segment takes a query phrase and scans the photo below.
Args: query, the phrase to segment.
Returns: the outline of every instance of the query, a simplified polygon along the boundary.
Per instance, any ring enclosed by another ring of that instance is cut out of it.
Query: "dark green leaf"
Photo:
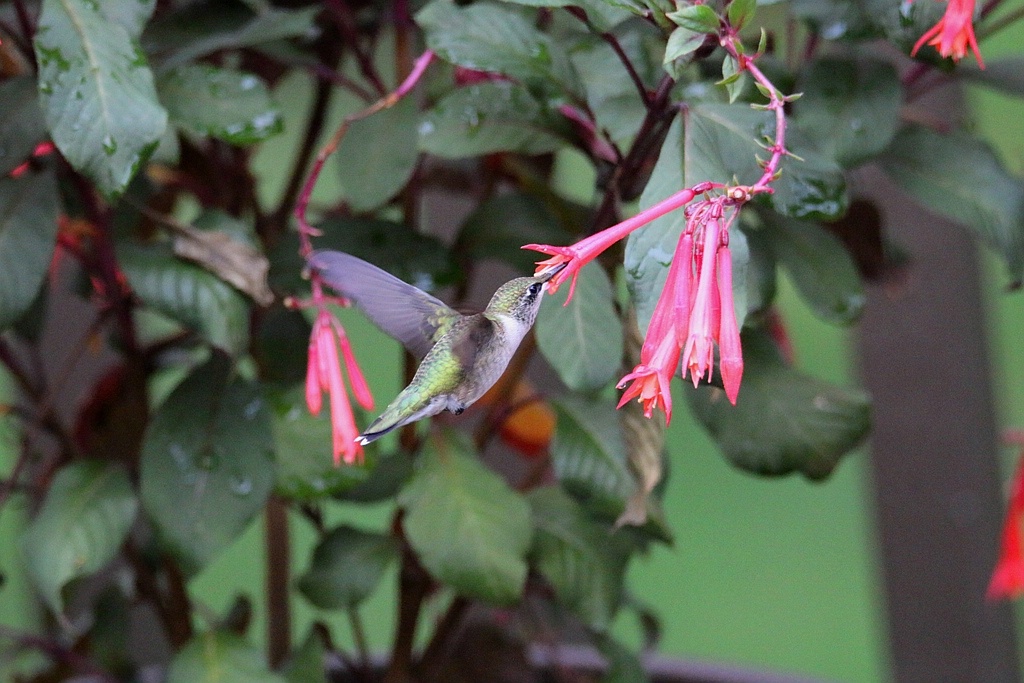
[[[572,65],[560,44],[535,28],[528,15],[511,7],[484,1],[461,7],[450,0],[434,0],[416,14],[417,23],[425,33],[427,46],[448,62],[471,69],[507,75],[530,86],[552,92],[579,93],[579,85]]]
[[[628,282],[635,305],[640,330],[645,332],[657,301],[662,291],[667,273],[685,224],[683,210],[678,210],[656,219],[631,234],[626,243],[624,262]],[[640,198],[640,209],[646,209],[687,187],[683,169],[682,122],[677,119],[670,128],[651,176]],[[730,248],[733,264],[733,292],[738,325],[742,325],[748,310],[748,299],[751,304],[761,302],[764,297],[760,295],[748,295],[748,288],[760,281],[748,281],[746,276],[749,259],[749,252],[743,232],[734,227],[730,234]]]
[[[895,135],[903,93],[901,84],[895,69],[887,62],[868,58],[858,59],[828,57],[815,60],[801,78],[798,90],[804,94],[795,105],[801,128],[814,140],[819,150],[846,168],[858,165],[883,151]]]
[[[589,519],[584,509],[558,487],[546,487],[533,490],[528,496],[536,529],[531,554],[531,563],[551,585],[559,601],[574,612],[591,628],[602,631],[608,629],[621,601],[626,555],[614,552],[610,531]]]
[[[941,135],[921,126],[908,126],[900,131],[890,147],[880,159],[882,166],[901,187],[928,209],[969,226],[1005,259],[1011,277],[1019,281],[1024,275],[1024,182],[1010,174],[987,144],[963,132]]]
[[[368,261],[423,290],[430,292],[456,281],[459,273],[449,251],[438,239],[420,234],[410,227],[398,223],[368,218],[349,218],[338,217],[327,219],[316,226],[324,233],[317,241],[317,248],[340,250]],[[271,257],[271,285],[283,291],[308,291],[308,283],[300,277],[305,263],[298,254],[298,241],[293,232],[289,238],[280,240]]]
[[[31,76],[19,76],[0,82],[0,100],[4,107],[4,115],[0,123],[0,176],[5,176],[28,159],[38,143],[42,142],[47,133],[42,117],[36,80]]]
[[[159,104],[145,55],[123,26],[108,20],[95,0],[44,0],[35,41],[35,52],[39,67],[39,88],[43,112],[54,142],[72,166],[93,180],[99,190],[109,197],[120,195],[159,141],[167,125],[167,114]]]
[[[419,114],[415,99],[407,96],[393,106],[352,124],[336,153],[336,162],[340,172],[343,196],[355,212],[367,212],[380,206],[399,192],[405,185],[415,169],[418,156],[417,151]]]
[[[297,581],[298,590],[315,606],[322,609],[337,609],[352,610],[373,593],[386,569],[398,559],[399,547],[395,540],[388,535],[361,530],[347,525],[343,525],[333,529],[322,538],[315,549],[308,569]]]
[[[741,184],[752,184],[764,174],[756,159],[766,159],[768,154],[760,145],[775,136],[775,121],[770,112],[754,110],[747,104],[699,103],[687,109],[683,159],[685,187],[704,181],[732,183],[734,178]],[[774,193],[768,198],[768,202],[778,213],[797,218],[834,218],[842,215],[847,205],[845,182],[842,172],[835,163],[821,156],[793,125],[787,129],[787,149],[802,159],[786,158],[781,165],[782,176],[773,182]]]
[[[422,457],[422,467],[401,495],[398,503],[405,508],[404,527],[407,539],[424,567],[433,577],[463,595],[499,605],[510,605],[520,599],[527,573],[526,557],[531,541],[530,509],[524,498],[509,488],[501,478],[478,461],[472,454],[471,447],[454,433],[447,433],[443,439],[431,440],[429,449]]]
[[[843,325],[852,324],[859,316],[866,300],[856,264],[840,240],[817,224],[813,223],[780,218],[769,221],[771,245],[777,261],[789,271],[800,294],[817,315],[828,322]]]
[[[260,142],[280,132],[283,127],[281,116],[264,81],[256,75],[231,69],[225,69],[206,64],[183,65],[161,76],[157,82],[160,98],[167,108],[171,121],[185,130],[200,135],[208,135],[233,144],[242,145]]]
[[[722,390],[704,385],[687,394],[694,415],[716,441],[728,460],[739,468],[762,475],[782,475],[797,471],[812,479],[823,479],[834,470],[842,456],[858,445],[869,431],[870,405],[867,397],[859,391],[837,387],[800,373],[787,365],[780,356],[773,340],[763,331],[747,328],[743,334],[744,376],[736,406],[730,406]]]
[[[133,291],[144,304],[194,330],[212,345],[234,355],[242,353],[248,345],[249,307],[246,297],[216,276],[200,267],[173,256],[168,244],[145,246],[126,244],[118,248],[119,261]]]
[[[195,574],[240,534],[264,505],[274,482],[273,447],[270,414],[257,385],[234,376],[230,359],[215,353],[209,361],[192,372],[171,394],[157,410],[145,434],[141,458],[141,491],[144,508],[153,522],[166,549],[178,558],[187,574]]]
[[[686,5],[675,12],[671,12],[666,16],[677,25],[695,32],[710,33],[717,32],[720,26],[720,19],[712,8],[705,4]]]
[[[174,656],[167,673],[166,683],[287,683],[285,678],[269,670],[260,650],[235,634],[219,631],[208,631],[197,635],[180,651]]]
[[[262,380],[282,386],[288,386],[303,382],[306,376],[308,353],[308,344],[311,333],[311,325],[300,311],[287,309],[283,307],[273,307],[260,317],[258,326],[254,333],[252,354],[260,370],[260,376]]]
[[[502,151],[539,154],[556,150],[566,143],[557,136],[564,128],[523,86],[507,81],[488,81],[456,89],[445,97],[427,112],[420,126],[419,146],[422,151],[446,158],[472,157]]]
[[[756,0],[731,0],[727,12],[729,23],[734,30],[741,31],[746,24],[753,16],[756,10]]]
[[[606,385],[621,371],[623,344],[621,323],[614,307],[611,282],[599,265],[593,265],[580,271],[572,301],[565,307],[569,286],[554,295],[545,297],[537,317],[537,338],[538,348],[555,369],[568,387],[580,391],[594,391]]]
[[[369,473],[364,481],[335,495],[336,499],[360,503],[375,503],[394,498],[412,476],[414,469],[414,457],[402,450],[394,453],[381,455],[371,460],[367,458],[370,468]]]
[[[137,513],[138,503],[126,473],[121,467],[96,461],[83,461],[66,466],[59,470],[52,482],[38,514],[25,531],[22,541],[28,575],[48,606],[57,613],[63,610],[62,588],[73,579],[89,575],[105,566],[116,554],[127,536]]]
[[[551,457],[556,477],[566,490],[583,502],[588,508],[608,519],[616,519],[625,507],[627,501],[634,491],[636,484],[628,469],[626,449],[614,404],[602,399],[587,400],[573,395],[553,402],[557,415],[557,425],[551,445]]]
[[[690,29],[682,27],[677,27],[670,35],[666,47],[663,62],[666,66],[680,58],[687,57],[703,45],[706,37],[706,33],[694,31]]]
[[[42,285],[53,254],[57,232],[57,216],[59,208],[59,198],[54,177],[49,173],[27,175],[18,179],[0,178],[0,329],[5,329],[19,319],[32,305]]]
[[[504,0],[516,4],[534,7],[563,7],[570,6],[579,8],[585,11],[588,21],[599,31],[608,31],[624,21],[634,15],[642,15],[644,8],[638,3],[634,3],[627,0]]]
[[[108,20],[122,26],[134,40],[138,40],[156,7],[156,0],[104,0],[100,3],[100,9]]]
[[[283,668],[283,672],[288,683],[328,683],[325,668],[325,661],[328,651],[323,639],[318,632],[317,627],[313,626],[303,641],[292,654]]]
[[[332,440],[331,422],[326,410],[318,416],[311,415],[306,407],[304,385],[297,385],[290,389],[268,392],[273,414],[273,432],[276,456],[276,491],[287,498],[302,501],[312,501],[347,490],[366,480],[370,472],[367,466],[352,466],[338,467],[334,465],[331,448]]]
[[[503,260],[525,275],[533,274],[535,261],[539,258],[536,252],[520,249],[526,243],[547,244],[558,244],[569,240],[570,236],[564,229],[548,204],[532,195],[515,192],[493,196],[480,204],[464,223],[460,231],[456,248],[475,261],[485,259]]]
[[[272,8],[256,14],[239,4],[225,4],[216,0],[189,3],[177,11],[168,14],[150,26],[143,39],[148,53],[160,53],[159,71],[167,71],[216,51],[249,47],[273,41],[305,35],[312,29],[316,16],[322,11],[318,5],[292,11]]]

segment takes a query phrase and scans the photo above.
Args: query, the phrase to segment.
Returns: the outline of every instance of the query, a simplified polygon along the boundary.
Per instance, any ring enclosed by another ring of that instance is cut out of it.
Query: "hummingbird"
[[[416,357],[422,360],[412,380],[356,440],[364,446],[399,427],[446,410],[458,415],[483,395],[501,376],[519,345],[535,321],[547,281],[566,264],[550,269],[537,276],[515,278],[498,288],[483,312],[469,315],[460,314],[436,298],[369,263],[347,253],[322,250],[313,253],[308,260],[309,264],[329,286],[354,304],[380,329],[397,340]]]

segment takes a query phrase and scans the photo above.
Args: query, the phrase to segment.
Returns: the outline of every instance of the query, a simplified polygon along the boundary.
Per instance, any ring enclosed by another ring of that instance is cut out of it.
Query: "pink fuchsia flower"
[[[991,600],[1006,598],[1012,599],[1024,594],[1024,543],[1021,535],[1024,522],[1024,453],[1014,475],[1013,488],[1003,529],[1000,556],[991,578],[986,596]]]
[[[717,282],[721,309],[718,336],[720,372],[727,397],[731,404],[736,404],[743,372],[743,362],[740,336],[735,314],[732,281],[732,266],[731,253],[728,245],[723,245],[718,251],[717,259],[718,273]]]
[[[340,325],[325,308],[320,308],[314,323],[309,345],[306,382],[306,402],[311,414],[319,415],[322,405],[322,394],[326,391],[329,397],[332,432],[332,447],[335,466],[343,460],[347,464],[352,464],[363,459],[362,446],[355,441],[359,434],[345,385],[342,369],[338,356],[338,344],[340,344],[354,394],[358,402],[366,409],[373,409],[373,399],[363,375],[357,364],[346,334]]]
[[[710,219],[705,224],[697,288],[689,319],[688,332],[684,342],[683,357],[683,377],[689,371],[695,388],[702,377],[711,380],[714,364],[714,341],[718,337],[721,315],[721,305],[716,277],[717,254],[720,240],[720,222],[716,219]]]
[[[935,46],[941,55],[958,61],[966,56],[968,46],[973,51],[980,67],[984,69],[984,63],[979,50],[973,27],[975,0],[949,0],[944,16],[930,29],[921,36],[911,51],[911,56],[915,55],[920,48],[926,44]]]

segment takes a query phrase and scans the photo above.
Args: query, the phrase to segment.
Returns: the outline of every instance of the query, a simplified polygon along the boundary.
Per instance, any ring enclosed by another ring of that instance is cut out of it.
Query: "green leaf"
[[[610,531],[590,520],[582,506],[557,487],[544,487],[532,491],[528,496],[536,529],[531,554],[531,563],[551,585],[559,601],[574,612],[591,628],[602,631],[608,628],[621,602],[627,554],[614,552]]]
[[[754,15],[756,10],[756,0],[731,0],[728,7],[727,14],[729,23],[736,32],[741,31],[743,28]]]
[[[0,100],[4,107],[4,115],[0,123],[0,176],[5,176],[28,159],[37,145],[45,139],[47,133],[38,100],[38,90],[35,78],[31,76],[16,76],[0,83]]]
[[[316,225],[324,233],[317,241],[317,248],[344,251],[377,265],[399,278],[429,292],[457,281],[460,274],[451,254],[444,244],[436,238],[420,234],[410,227],[394,222],[369,218],[330,217]],[[292,232],[287,239],[281,239],[271,255],[270,283],[280,291],[308,291],[309,284],[300,277],[305,264],[298,254],[298,238]]]
[[[298,589],[313,605],[321,609],[335,609],[352,610],[372,594],[384,573],[399,556],[399,547],[396,541],[388,535],[362,530],[343,524],[324,535],[314,550],[309,567],[297,582]]]
[[[332,440],[331,422],[326,410],[319,416],[312,416],[306,407],[304,385],[297,385],[289,389],[272,391],[269,395],[273,418],[272,425],[276,456],[276,492],[288,498],[300,501],[313,501],[345,491],[365,481],[371,469],[365,465],[338,467],[334,465],[331,448]]]
[[[230,359],[215,353],[206,363],[192,372],[159,407],[147,429],[142,447],[140,480],[143,506],[158,531],[164,547],[179,559],[187,574],[195,574],[239,535],[263,507],[274,482],[273,445],[269,412],[256,384],[234,377]]]
[[[678,59],[687,57],[693,53],[702,46],[705,40],[706,33],[694,31],[688,28],[680,27],[676,27],[670,35],[666,46],[663,60],[663,64],[668,65]]]
[[[427,46],[448,62],[471,69],[507,75],[531,87],[566,94],[579,94],[579,84],[572,64],[558,42],[536,29],[530,15],[508,6],[484,1],[461,7],[450,0],[433,0],[416,14],[416,22],[425,33]]]
[[[208,631],[197,635],[174,656],[167,673],[166,683],[287,683],[285,678],[269,670],[260,650],[236,634],[220,631]]]
[[[622,326],[613,304],[612,284],[600,266],[595,265],[580,270],[572,301],[564,306],[570,287],[564,287],[561,292],[545,297],[537,317],[537,338],[538,348],[555,369],[564,383],[572,389],[579,391],[592,391],[604,387],[621,371],[623,344]]]
[[[282,307],[271,307],[261,316],[254,332],[252,354],[260,370],[261,380],[280,386],[290,386],[304,382],[306,375],[308,355],[308,345],[311,333],[311,324],[300,311]]]
[[[604,399],[586,399],[576,396],[569,396],[553,401],[557,416],[556,430],[550,447],[552,462],[556,477],[563,487],[591,510],[607,519],[616,519],[635,490],[636,484],[628,469],[626,449],[614,404]]]
[[[399,503],[406,511],[404,526],[407,539],[424,567],[432,576],[462,595],[498,605],[510,605],[521,597],[527,571],[526,556],[530,546],[531,534],[530,509],[524,498],[509,488],[503,480],[473,457],[470,445],[451,432],[432,444],[422,457],[422,468],[399,497]]]
[[[121,467],[96,461],[81,461],[60,468],[52,482],[38,514],[25,531],[22,541],[28,575],[49,607],[58,614],[63,609],[62,588],[73,579],[89,575],[105,566],[117,554],[129,531],[137,513],[138,503],[127,475]]]
[[[283,668],[283,672],[288,683],[328,683],[325,667],[325,659],[328,653],[327,647],[316,626],[313,626],[302,643],[292,654]]]
[[[414,457],[407,452],[401,450],[394,453],[381,455],[371,460],[368,455],[367,460],[371,468],[365,480],[354,486],[338,493],[334,497],[339,500],[361,503],[375,503],[391,499],[396,496],[412,476],[414,469]]]
[[[764,174],[757,162],[758,158],[767,159],[768,153],[759,145],[775,136],[775,122],[771,112],[754,110],[747,104],[698,103],[685,112],[686,124],[683,144],[684,186],[688,187],[703,181],[731,183],[736,179],[742,184],[752,184]],[[785,158],[781,165],[782,176],[771,184],[775,192],[768,198],[769,205],[780,214],[796,218],[811,218],[826,219],[839,217],[846,211],[847,202],[845,180],[841,170],[835,163],[819,154],[794,125],[790,125],[787,131],[787,148],[801,159]]]
[[[237,145],[251,144],[262,141],[280,132],[283,128],[281,116],[264,81],[258,76],[237,70],[221,68],[206,64],[193,64],[182,66],[161,76],[157,83],[160,98],[166,107],[172,123],[194,134],[207,135]]]
[[[155,9],[157,0],[104,0],[100,5],[101,11],[108,20],[118,24],[124,28],[133,39],[138,40]]]
[[[59,199],[56,183],[52,173],[28,174],[18,179],[0,178],[0,329],[5,329],[17,321],[32,305],[43,283],[55,248]]]
[[[108,20],[95,0],[44,0],[35,39],[35,52],[39,67],[39,89],[44,116],[54,142],[72,166],[90,178],[107,198],[120,195],[158,143],[167,125],[167,114],[158,103],[152,76],[144,54],[122,25]]]
[[[903,95],[902,86],[895,69],[887,62],[870,58],[858,59],[827,57],[815,60],[801,77],[798,88],[803,95],[794,106],[801,128],[816,144],[820,152],[834,159],[845,168],[857,166],[882,152],[889,144],[896,132]]]
[[[536,252],[520,249],[526,243],[547,244],[558,244],[571,238],[549,205],[535,196],[518,192],[494,195],[481,203],[463,223],[456,244],[455,249],[475,261],[487,259],[502,260],[512,266],[521,274],[528,275],[533,274],[535,261],[539,258]]]
[[[657,300],[661,294],[671,261],[685,225],[683,210],[678,210],[654,220],[631,234],[627,241],[624,258],[627,280],[636,309],[639,328],[645,334]],[[651,176],[640,198],[640,209],[646,209],[686,187],[683,169],[683,147],[682,122],[678,118],[670,128]],[[734,304],[738,325],[742,326],[748,311],[748,302],[755,304],[763,300],[764,296],[747,291],[760,281],[747,279],[747,273],[750,254],[743,232],[734,226],[730,233],[730,250],[732,255]]]
[[[816,315],[833,324],[848,325],[857,320],[865,305],[865,296],[856,264],[840,240],[818,224],[779,218],[769,219],[770,241],[776,260],[788,270],[797,289]]]
[[[310,32],[322,7],[312,6],[292,11],[272,8],[256,14],[238,3],[226,4],[217,0],[206,0],[199,2],[191,2],[176,11],[169,13],[151,25],[143,38],[147,53],[159,53],[161,57],[158,63],[160,71],[167,71],[217,51],[250,47],[273,41],[302,36]]]
[[[463,158],[504,151],[517,152],[534,155],[553,151],[567,144],[559,137],[565,128],[523,86],[506,81],[487,81],[456,89],[442,99],[426,113],[419,128],[419,146],[422,151],[446,158]]]
[[[837,387],[803,374],[786,365],[779,354],[774,342],[764,331],[747,328],[743,333],[744,376],[736,406],[730,405],[721,389],[704,385],[686,393],[695,417],[716,441],[728,460],[738,468],[762,475],[784,475],[798,470],[810,479],[822,479],[832,473],[842,456],[857,446],[869,432],[870,406],[868,398],[860,391]]]
[[[175,257],[168,244],[147,245],[125,244],[118,247],[119,262],[133,291],[144,304],[194,330],[210,344],[233,355],[244,353],[248,343],[249,307],[246,297],[233,287],[203,268]]]
[[[1019,281],[1024,275],[1024,182],[1010,173],[987,144],[963,132],[942,135],[920,126],[908,126],[900,131],[887,151],[880,159],[881,165],[902,188],[928,209],[968,226],[1001,255],[1006,262],[1011,277]]]
[[[720,27],[720,18],[710,6],[703,4],[685,6],[676,11],[668,13],[666,16],[677,25],[690,30],[707,34],[717,32]]]
[[[418,157],[417,150],[419,114],[415,98],[405,97],[393,106],[352,124],[341,144],[335,157],[340,174],[343,195],[354,212],[365,212],[375,209],[397,194],[406,184],[415,169]]]

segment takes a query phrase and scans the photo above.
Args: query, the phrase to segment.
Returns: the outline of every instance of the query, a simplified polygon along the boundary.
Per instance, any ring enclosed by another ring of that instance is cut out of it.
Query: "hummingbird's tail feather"
[[[447,406],[447,402],[444,398],[437,396],[426,397],[425,399],[410,401],[403,391],[368,428],[355,439],[362,445],[366,445],[378,439],[397,428],[443,411]]]

